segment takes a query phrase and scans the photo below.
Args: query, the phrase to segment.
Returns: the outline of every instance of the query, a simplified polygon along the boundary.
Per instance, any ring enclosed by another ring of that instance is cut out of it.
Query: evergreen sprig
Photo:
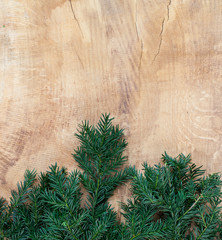
[[[88,225],[89,231],[95,233],[87,239],[112,239],[110,232],[115,232],[118,234],[114,229],[118,223],[116,219],[116,214],[108,203],[108,199],[113,193],[117,187],[126,182],[130,178],[129,169],[126,168],[119,170],[127,160],[123,153],[126,148],[127,144],[123,136],[123,129],[120,129],[119,126],[112,126],[112,119],[109,114],[103,114],[98,123],[97,126],[90,125],[89,122],[84,122],[80,125],[76,136],[79,140],[81,144],[77,149],[73,155],[79,166],[83,171],[80,175],[81,182],[88,193],[85,206],[88,210],[90,214]]]
[[[205,171],[191,162],[190,155],[186,156],[182,154],[175,158],[170,157],[166,153],[162,156],[163,164],[159,164],[152,167],[145,163],[143,165],[144,174],[138,171],[134,168],[133,173],[132,188],[133,198],[126,204],[122,204],[123,214],[125,216],[128,236],[127,239],[172,239],[176,240],[187,239],[199,239],[203,240],[216,239],[221,239],[221,229],[220,206],[222,198],[220,174],[214,174],[202,177]]]
[[[48,171],[37,176],[36,171],[25,170],[24,181],[17,184],[17,191],[12,191],[10,201],[0,198],[0,240],[52,240],[138,240],[164,239],[181,240],[197,240],[222,239],[222,221],[221,208],[222,194],[221,189],[222,183],[220,174],[216,173],[206,176],[204,170],[192,163],[190,155],[186,156],[181,154],[174,159],[165,153],[162,157],[163,162],[152,167],[145,163],[143,165],[143,172],[138,171],[135,167],[123,167],[127,159],[124,154],[127,144],[123,135],[123,129],[113,125],[109,114],[103,114],[96,126],[90,124],[86,121],[80,125],[76,136],[80,142],[80,146],[75,150],[73,156],[81,170],[69,172],[64,167],[60,168],[55,164],[50,166]],[[128,199],[127,203],[121,203],[122,215],[126,221],[121,222],[117,219],[117,215],[108,201],[118,186],[129,180],[131,181],[132,197]],[[81,190],[82,185],[88,194],[85,201]]]

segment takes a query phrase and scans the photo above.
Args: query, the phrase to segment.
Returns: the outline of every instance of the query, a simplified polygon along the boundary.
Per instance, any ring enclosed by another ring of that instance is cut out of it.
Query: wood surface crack
[[[140,39],[139,35],[137,21],[138,23],[138,9],[137,0],[136,0],[135,5],[136,3],[135,10],[136,10],[135,15],[135,25],[138,41]]]
[[[159,55],[162,43],[162,35],[164,30],[165,18],[162,20],[162,25],[160,35],[159,33],[160,38],[157,52],[154,57],[153,62],[152,60],[152,65],[155,61],[157,56]]]
[[[75,12],[72,4],[72,0],[69,0],[70,4],[70,6],[74,19],[76,22],[81,33],[81,34],[83,38],[83,33],[79,22],[75,14]]]
[[[143,42],[141,39],[140,53],[140,59],[138,67],[139,78],[140,78],[141,68],[142,59],[143,55]]]
[[[77,52],[76,51],[77,55],[77,56],[82,67],[84,70],[84,65],[82,61]]]
[[[141,67],[143,55],[144,44],[142,39],[139,34],[138,27],[138,7],[137,0],[135,2],[136,7],[135,5],[136,12],[135,10],[135,25],[137,37],[138,41],[140,41],[140,56],[139,60],[138,69],[139,78],[140,80]]]
[[[138,41],[140,39],[138,31],[137,22],[135,22],[136,30]]]
[[[168,19],[169,21],[170,13],[170,7],[172,0],[169,0],[169,2],[167,6],[167,11]]]
[[[154,63],[158,55],[159,55],[162,43],[163,34],[165,27],[166,17],[164,17],[163,21],[162,19],[161,30],[159,36],[160,38],[157,52],[156,53],[152,62],[152,64]],[[167,21],[169,21],[170,13],[170,6],[172,2],[172,0],[169,0],[169,1],[167,5]]]

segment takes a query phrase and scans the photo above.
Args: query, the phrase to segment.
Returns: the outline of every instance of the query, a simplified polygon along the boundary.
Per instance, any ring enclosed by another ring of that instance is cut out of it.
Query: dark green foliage
[[[221,233],[221,226],[220,209],[219,205],[221,202],[221,182],[219,174],[213,174],[203,178],[204,171],[191,162],[190,154],[187,157],[181,154],[176,158],[171,158],[166,153],[163,156],[163,164],[155,165],[153,168],[146,163],[143,164],[144,170],[144,175],[138,171],[134,169],[132,175],[133,175],[132,186],[133,199],[129,200],[127,204],[122,204],[126,221],[126,230],[128,237],[125,239],[173,239],[177,240],[182,239],[221,239],[221,235],[219,237],[219,232]]]
[[[24,181],[19,183],[16,191],[12,191],[10,202],[0,197],[0,240],[41,240],[46,239],[51,240],[126,240],[167,239],[178,240],[186,239],[190,240],[195,239],[222,239],[222,218],[219,205],[222,198],[220,174],[213,174],[203,177],[204,171],[191,162],[190,156],[180,155],[176,158],[171,158],[167,154],[163,155],[163,164],[159,164],[152,167],[145,163],[143,164],[144,170],[143,174],[134,168],[122,168],[127,159],[123,154],[127,144],[123,136],[123,130],[111,124],[113,119],[105,113],[96,126],[91,125],[86,121],[81,124],[76,135],[80,142],[80,146],[75,150],[73,157],[81,169],[81,173],[76,170],[69,173],[65,167],[60,168],[55,164],[49,167],[48,171],[37,176],[36,172],[27,170],[24,177]],[[112,209],[108,201],[117,187],[129,180],[131,181],[132,198],[125,204],[121,204],[125,221],[122,223],[117,220],[116,212]],[[80,186],[84,187],[87,193],[86,201],[82,196]]]
[[[129,180],[129,169],[119,170],[126,161],[127,160],[123,153],[127,145],[126,141],[123,138],[123,130],[117,125],[115,128],[112,124],[112,118],[105,114],[100,119],[96,127],[89,125],[89,122],[84,122],[80,125],[77,136],[81,144],[80,147],[75,150],[74,159],[78,162],[79,166],[83,171],[80,175],[81,182],[88,193],[85,208],[89,211],[88,226],[88,232],[93,234],[86,237],[88,239],[115,239],[119,238],[117,228],[118,223],[116,219],[116,213],[112,210],[107,201],[117,187]]]
[[[40,173],[39,179],[36,179],[36,171],[26,171],[25,178],[23,183],[18,184],[18,191],[12,191],[12,195],[9,205],[4,199],[0,199],[0,239],[73,239],[78,240],[120,239],[120,234],[121,224],[117,221],[116,214],[108,203],[109,198],[117,187],[126,182],[129,178],[128,168],[118,170],[126,161],[126,157],[122,155],[127,145],[123,135],[123,130],[113,126],[111,117],[105,114],[101,118],[97,126],[91,126],[88,122],[84,122],[79,128],[77,137],[80,141],[80,146],[73,155],[83,172],[74,171],[69,174],[65,168],[59,168],[56,164],[51,166],[49,171],[45,173]],[[84,207],[81,206],[81,201],[80,182],[84,186],[88,193],[87,200]]]
[[[7,207],[2,200],[4,210],[1,212],[2,222],[0,227],[1,233],[1,239],[5,238],[10,239],[75,239],[74,235],[79,233],[81,223],[84,227],[87,213],[80,206],[81,193],[80,192],[80,185],[77,170],[68,174],[66,168],[59,169],[56,164],[50,167],[50,171],[47,171],[46,174],[41,174],[39,178],[39,182],[37,185],[36,172],[26,171],[24,183],[18,184],[18,192],[13,191],[10,203]]]

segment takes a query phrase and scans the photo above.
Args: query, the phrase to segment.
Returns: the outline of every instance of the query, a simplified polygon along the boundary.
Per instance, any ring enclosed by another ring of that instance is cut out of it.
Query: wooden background
[[[8,197],[11,189],[15,188],[17,180],[22,180],[26,168],[41,170],[46,170],[49,165],[57,161],[60,165],[65,165],[70,170],[75,166],[71,154],[78,143],[74,136],[78,124],[85,119],[96,123],[101,113],[110,112],[120,126],[125,128],[126,139],[129,143],[127,151],[129,163],[141,168],[141,163],[147,161],[152,165],[160,160],[162,153],[166,150],[169,155],[176,156],[182,152],[186,154],[191,153],[196,164],[204,166],[208,173],[217,172],[222,170],[222,57],[222,0],[68,0],[0,0],[0,174],[0,196]],[[114,200],[124,200],[128,193],[127,188],[120,188],[110,201],[118,208]]]

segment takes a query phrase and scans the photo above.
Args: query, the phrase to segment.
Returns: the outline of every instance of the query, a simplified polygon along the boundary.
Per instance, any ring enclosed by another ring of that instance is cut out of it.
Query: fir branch
[[[186,156],[180,153],[175,159],[165,153],[162,157],[163,163],[151,166],[146,163],[143,164],[143,172],[137,171],[135,167],[123,167],[128,158],[123,155],[128,143],[124,140],[123,129],[113,125],[109,114],[103,114],[96,126],[92,125],[87,121],[82,122],[76,135],[80,142],[80,146],[75,149],[73,156],[83,172],[76,171],[68,172],[66,168],[59,168],[57,164],[51,165],[46,173],[40,173],[36,183],[36,171],[26,171],[23,182],[18,183],[16,191],[12,191],[9,204],[5,199],[0,198],[0,239],[6,240],[21,239],[27,240],[64,239],[69,240],[73,239],[84,240],[141,240],[156,239],[160,240],[171,239],[177,240],[186,239],[206,240],[222,238],[222,219],[221,210],[222,194],[221,189],[222,183],[220,174],[216,173],[204,176],[204,170],[192,163],[191,155]],[[124,224],[118,221],[116,213],[108,202],[117,187],[127,182],[131,180],[132,197],[125,203],[121,203],[122,215],[125,220]],[[81,204],[82,196],[80,186],[84,187],[87,192],[87,197],[84,208]]]

